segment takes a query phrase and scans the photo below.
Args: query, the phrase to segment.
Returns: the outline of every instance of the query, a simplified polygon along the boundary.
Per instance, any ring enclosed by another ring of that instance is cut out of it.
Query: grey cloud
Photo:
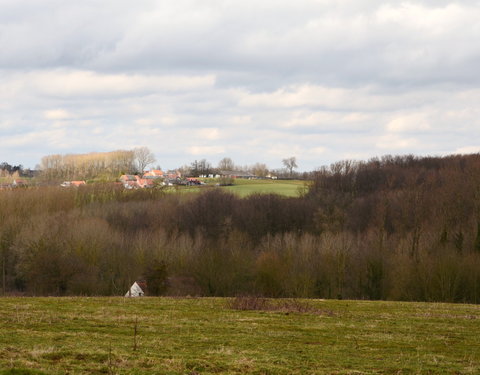
[[[244,85],[243,76],[253,73],[267,81],[287,82],[291,80],[347,86],[376,83],[401,85],[409,82],[423,85],[438,82],[479,82],[475,69],[480,57],[479,33],[480,5],[476,2],[435,2],[387,3],[380,1],[321,2],[305,0],[295,3],[283,1],[217,1],[199,2],[184,0],[173,3],[142,1],[133,6],[125,1],[67,3],[54,1],[38,2],[31,1],[9,2],[1,26],[1,66],[30,68],[59,66],[107,71],[183,71],[222,72],[224,82],[230,81],[232,85]]]
[[[476,1],[425,0],[413,2],[306,0],[293,1],[180,0],[173,2],[119,0],[68,2],[57,0],[0,0],[0,159],[34,166],[42,155],[50,153],[98,151],[146,145],[156,152],[161,166],[173,167],[204,157],[215,163],[225,155],[242,164],[264,161],[272,167],[281,167],[281,157],[296,154],[303,169],[312,169],[322,164],[344,158],[362,158],[385,153],[441,153],[480,146],[478,111],[480,76],[477,72],[480,55],[480,4]]]

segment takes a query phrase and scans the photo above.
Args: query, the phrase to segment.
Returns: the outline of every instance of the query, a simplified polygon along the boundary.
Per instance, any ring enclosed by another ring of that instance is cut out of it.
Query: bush
[[[165,262],[161,260],[153,260],[146,268],[144,275],[146,280],[147,286],[148,295],[157,296],[164,294],[167,291],[168,285],[167,281],[168,279],[167,267]]]

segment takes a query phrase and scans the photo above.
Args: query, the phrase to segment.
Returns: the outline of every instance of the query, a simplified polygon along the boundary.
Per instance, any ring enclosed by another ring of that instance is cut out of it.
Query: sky
[[[205,158],[215,166],[225,156],[241,166],[261,162],[272,168],[282,168],[282,159],[295,156],[300,170],[307,171],[344,159],[363,160],[387,154],[441,155],[480,152],[480,1],[419,0],[415,1],[315,0],[138,0],[134,2],[123,0],[0,0],[0,160],[34,169],[44,155],[110,151],[145,146],[151,149],[162,169],[174,168]]]

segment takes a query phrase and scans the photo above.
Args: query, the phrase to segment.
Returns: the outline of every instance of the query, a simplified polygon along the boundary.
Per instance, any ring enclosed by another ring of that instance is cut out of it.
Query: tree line
[[[480,299],[480,154],[441,157],[387,156],[363,162],[342,161],[311,173],[311,183],[300,198],[287,198],[272,194],[240,198],[219,188],[208,189],[194,194],[176,194],[158,189],[127,191],[110,184],[99,184],[73,189],[43,187],[1,192],[0,197],[0,253],[2,268],[2,288],[4,292],[37,295],[122,295],[135,279],[146,279],[151,294],[228,296],[249,294],[280,297],[339,298],[464,302],[478,303]]]
[[[111,181],[116,179],[122,174],[142,174],[146,168],[156,162],[153,152],[148,147],[138,147],[131,150],[120,150],[108,152],[95,152],[83,154],[56,154],[43,156],[38,168],[41,172],[40,177],[44,180],[51,181],[80,179],[85,180],[89,179],[96,180]],[[207,159],[196,160],[189,164],[178,168],[184,176],[195,177],[222,174],[222,172],[247,172],[259,177],[265,177],[271,174],[285,178],[303,178],[304,176],[294,171],[298,167],[295,156],[281,160],[286,169],[270,170],[265,163],[258,163],[243,166],[235,164],[231,158],[223,157],[215,168]],[[21,166],[12,167],[7,163],[3,163],[0,167],[0,173],[3,169],[9,173],[17,169],[21,169]]]
[[[185,165],[179,168],[184,175],[192,177],[208,176],[211,175],[221,174],[225,172],[242,172],[246,174],[251,174],[257,177],[264,178],[268,176],[272,176],[283,178],[290,178],[304,179],[307,173],[302,174],[294,171],[294,169],[298,168],[296,157],[290,157],[282,160],[282,164],[284,165],[285,169],[270,169],[265,163],[257,162],[251,165],[241,165],[235,164],[233,160],[228,157],[223,157],[218,163],[216,167],[206,159],[196,160],[189,165]]]
[[[138,147],[131,150],[120,150],[108,152],[95,152],[83,154],[67,154],[63,155],[59,154],[49,155],[42,157],[39,168],[41,171],[41,177],[49,181],[82,179],[93,179],[114,180],[122,174],[142,173],[147,166],[155,162],[155,158],[152,152],[146,147]]]
[[[8,163],[9,162],[3,162],[1,163],[0,164],[0,178],[9,178],[30,177],[34,177],[35,173],[35,171],[29,169],[24,168],[21,164],[17,165],[13,165]]]

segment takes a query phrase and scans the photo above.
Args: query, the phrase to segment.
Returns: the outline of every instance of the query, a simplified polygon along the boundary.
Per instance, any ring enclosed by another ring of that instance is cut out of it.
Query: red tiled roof
[[[153,181],[149,179],[138,179],[137,182],[139,186],[148,186],[153,185]]]
[[[143,175],[146,176],[159,176],[159,177],[164,175],[164,172],[161,170],[151,170],[147,172]]]
[[[70,184],[74,186],[77,186],[84,185],[87,183],[84,181],[70,181]]]
[[[122,175],[120,178],[121,181],[134,181],[136,180],[136,176],[132,175]]]

